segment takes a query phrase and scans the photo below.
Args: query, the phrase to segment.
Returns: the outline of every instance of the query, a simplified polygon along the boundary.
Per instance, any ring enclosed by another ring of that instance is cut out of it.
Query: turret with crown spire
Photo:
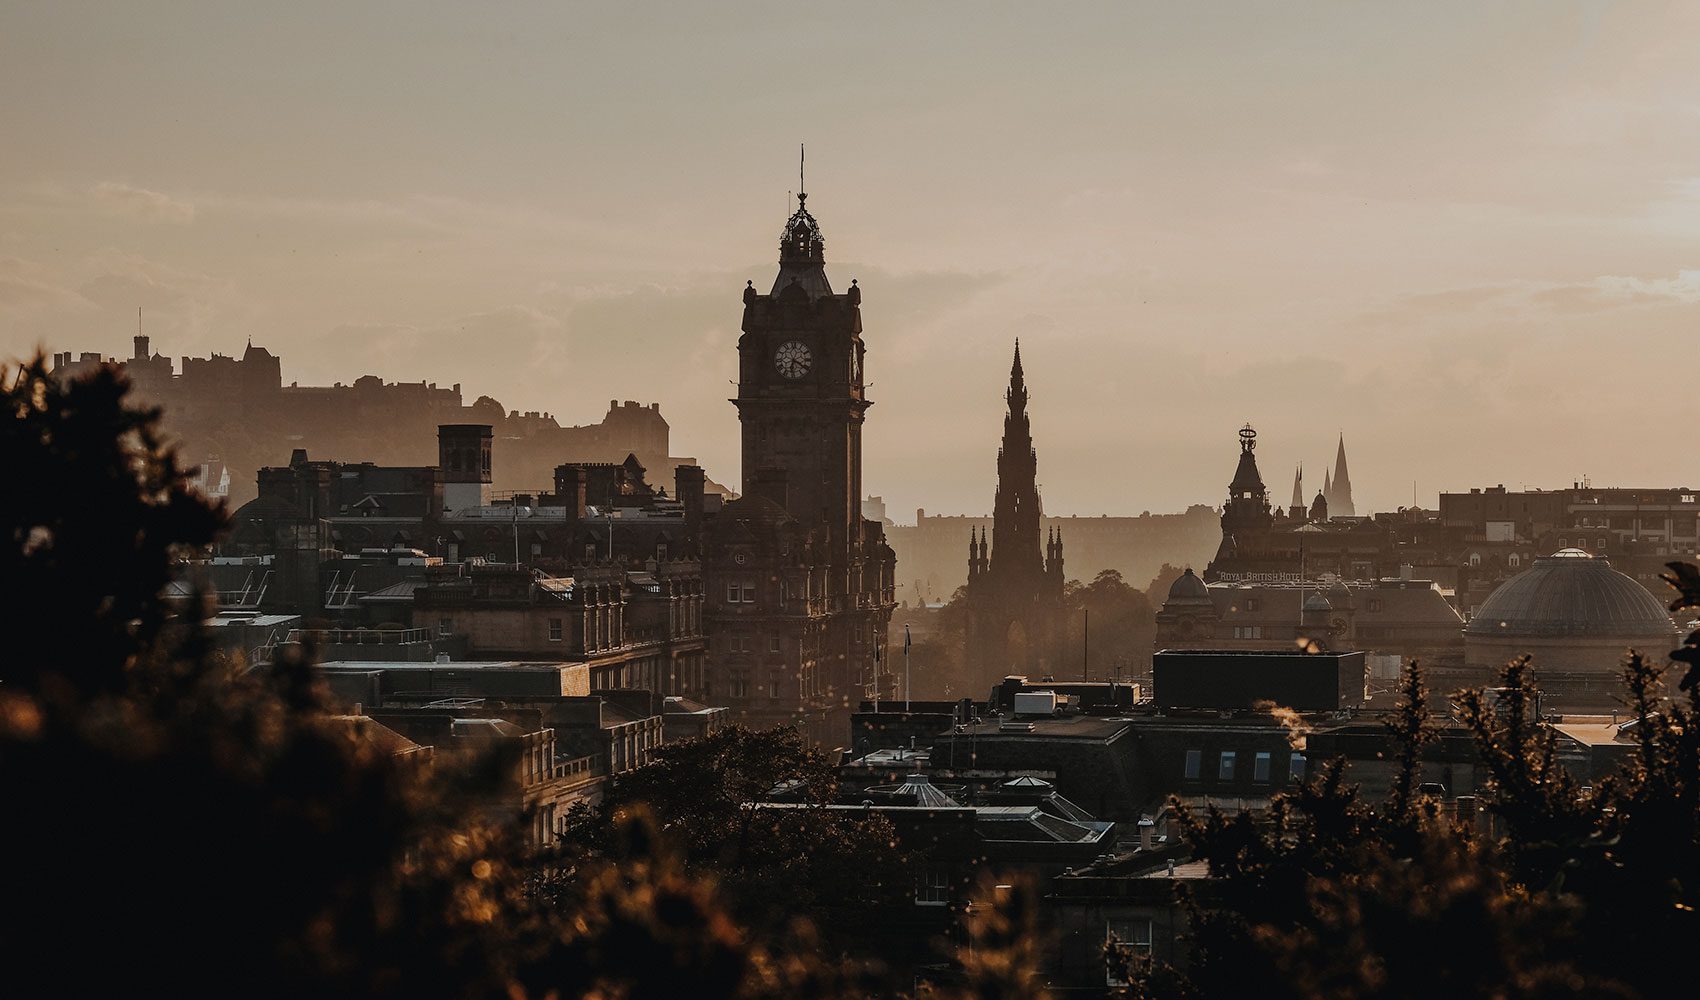
[[[1248,423],[1239,430],[1240,454],[1221,518],[1222,538],[1216,557],[1206,569],[1205,579],[1210,582],[1216,579],[1222,565],[1238,556],[1240,545],[1253,537],[1266,535],[1274,521],[1269,497],[1256,462],[1257,431]]]

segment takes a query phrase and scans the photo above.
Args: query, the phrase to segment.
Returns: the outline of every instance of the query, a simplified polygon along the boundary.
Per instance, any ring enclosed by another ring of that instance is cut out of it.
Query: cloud
[[[1601,291],[1627,299],[1654,299],[1688,303],[1700,302],[1700,269],[1682,269],[1670,278],[1643,278],[1631,276],[1603,276],[1596,279],[1593,285]]]
[[[156,191],[109,181],[97,184],[90,190],[90,197],[97,206],[108,213],[140,221],[184,225],[194,222],[197,208],[191,203]]]

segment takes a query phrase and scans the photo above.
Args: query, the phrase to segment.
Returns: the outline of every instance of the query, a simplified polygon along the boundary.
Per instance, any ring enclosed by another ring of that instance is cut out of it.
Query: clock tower
[[[894,602],[895,557],[885,539],[882,523],[862,517],[862,430],[869,401],[865,396],[859,287],[836,294],[826,276],[822,233],[801,194],[781,237],[778,276],[765,295],[750,282],[744,290],[737,398],[742,440],[742,495],[705,524],[706,616],[710,634],[709,697],[731,708],[736,719],[750,726],[797,725],[820,744],[841,744],[848,736],[849,715],[864,700],[898,696],[884,648]]]
[[[807,194],[799,194],[797,209],[787,222],[780,246],[779,272],[769,294],[761,295],[750,282],[744,293],[737,406],[742,427],[742,476],[744,493],[756,492],[758,481],[771,481],[773,472],[783,470],[786,489],[781,504],[807,528],[824,528],[832,552],[843,553],[854,543],[861,520],[861,431],[869,403],[864,392],[859,288],[854,281],[844,294],[833,293],[824,268],[824,243],[818,223],[806,207]]]

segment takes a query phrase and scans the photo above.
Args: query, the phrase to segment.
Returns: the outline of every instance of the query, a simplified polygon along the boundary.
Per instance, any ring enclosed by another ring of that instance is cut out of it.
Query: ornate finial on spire
[[[1248,421],[1239,432],[1239,436],[1243,453],[1255,450],[1257,433]]]

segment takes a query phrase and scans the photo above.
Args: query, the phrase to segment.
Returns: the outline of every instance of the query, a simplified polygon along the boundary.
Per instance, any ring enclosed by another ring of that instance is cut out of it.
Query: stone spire
[[[993,531],[989,571],[1010,580],[1030,575],[1036,580],[1044,566],[1040,530],[1042,511],[1036,483],[1036,453],[1033,447],[1027,408],[1028,397],[1017,339],[1006,397],[1007,408],[1002,444],[998,457],[998,484],[994,507]]]
[[[1296,516],[1303,512],[1305,506],[1302,482],[1302,462],[1296,469],[1291,502],[1288,509]]]
[[[1332,480],[1332,488],[1328,496],[1328,504],[1331,516],[1351,517],[1355,515],[1355,508],[1352,496],[1352,488],[1348,468],[1342,432],[1340,437]]]

